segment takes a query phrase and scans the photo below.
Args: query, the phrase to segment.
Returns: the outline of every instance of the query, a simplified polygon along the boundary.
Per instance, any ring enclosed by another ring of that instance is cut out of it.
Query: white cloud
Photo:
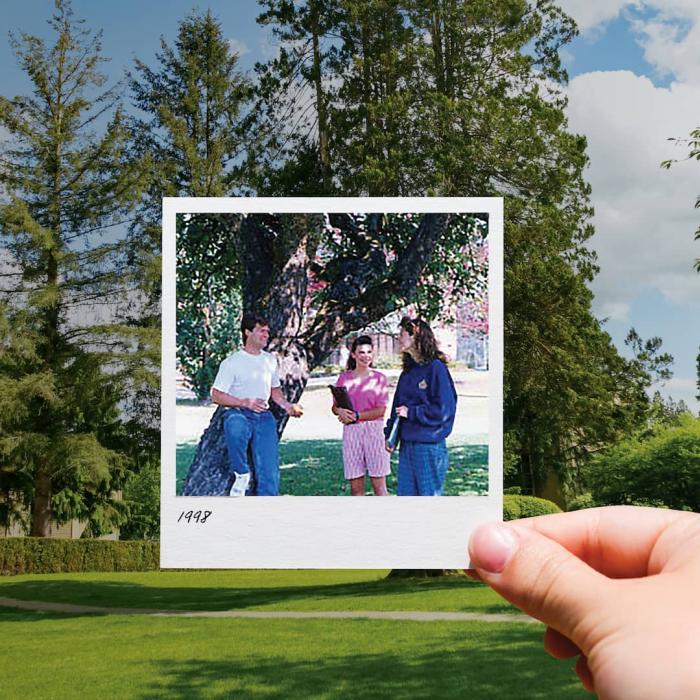
[[[232,52],[236,54],[240,57],[246,54],[250,53],[250,49],[243,41],[233,38],[228,40],[229,47]]]
[[[662,393],[673,398],[676,401],[683,400],[692,412],[698,413],[700,410],[700,404],[695,397],[698,392],[695,379],[687,378],[672,377],[664,386]]]
[[[586,177],[592,186],[596,233],[589,243],[598,253],[601,270],[593,284],[595,294],[594,311],[599,315],[625,321],[632,301],[644,288],[657,288],[671,303],[697,305],[700,298],[700,276],[691,269],[698,254],[698,247],[692,236],[697,224],[697,213],[693,206],[698,191],[697,162],[681,162],[668,171],[660,168],[661,160],[686,155],[667,138],[686,134],[697,125],[696,107],[700,102],[700,86],[673,84],[668,88],[656,88],[650,80],[627,71],[587,73],[576,77],[568,86],[570,129],[586,135],[591,163]]]
[[[678,81],[690,84],[700,84],[700,4],[695,0],[691,3],[683,0],[672,2],[658,3],[659,12],[650,19],[631,19],[631,25],[644,51],[645,60],[662,74],[670,74]]]
[[[616,18],[624,7],[631,5],[635,5],[638,3],[630,3],[629,0],[559,0],[558,5],[569,15],[575,20],[580,30],[585,33],[589,32],[600,25]]]
[[[281,45],[279,38],[275,37],[269,29],[262,37],[259,43],[259,50],[262,60],[265,61],[273,60],[279,56]]]
[[[622,14],[627,18],[639,44],[643,48],[645,60],[662,75],[670,75],[683,82],[694,83],[700,81],[700,6],[699,0],[560,0],[559,4],[563,10],[573,17],[582,33],[593,39],[605,29],[605,25]]]

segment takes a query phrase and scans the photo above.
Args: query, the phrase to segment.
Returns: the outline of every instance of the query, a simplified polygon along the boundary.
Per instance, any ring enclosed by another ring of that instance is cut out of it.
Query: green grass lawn
[[[342,440],[282,440],[280,444],[280,460],[281,470],[280,493],[285,495],[308,496],[349,495],[349,486],[343,476]],[[448,444],[450,467],[446,478],[444,495],[482,495],[488,492],[488,445]],[[177,494],[181,493],[183,482],[195,453],[196,443],[184,443],[177,446]],[[396,494],[396,478],[398,457],[395,453],[392,457],[392,473],[387,479],[387,486],[390,494]],[[367,478],[368,493],[372,491]]]
[[[74,616],[0,609],[0,624],[6,644],[0,659],[3,698],[74,698],[78,694],[90,698],[328,698],[481,698],[554,699],[591,697],[580,688],[569,663],[555,662],[542,651],[542,629],[531,625],[475,622],[422,622],[366,620],[298,620],[178,619],[117,616]]]
[[[6,643],[0,656],[1,698],[74,698],[78,692],[88,698],[370,698],[385,696],[396,698],[586,698],[571,669],[573,663],[552,661],[542,650],[543,626],[521,623],[368,620],[163,618],[150,616],[58,614],[0,608],[0,628]],[[252,609],[261,610],[413,610],[505,612],[514,610],[483,585],[455,575],[436,579],[384,579],[386,571],[278,571],[243,570],[39,575],[0,578],[0,596],[97,605],[202,610]]]

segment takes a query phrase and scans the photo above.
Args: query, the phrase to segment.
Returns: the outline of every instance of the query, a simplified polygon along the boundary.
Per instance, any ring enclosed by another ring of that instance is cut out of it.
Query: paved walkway
[[[242,618],[267,619],[314,619],[318,618],[335,619],[372,619],[426,621],[479,621],[493,623],[499,622],[538,623],[535,619],[523,614],[493,614],[458,612],[402,611],[320,611],[316,612],[296,611],[263,611],[241,610],[208,611],[168,610],[145,608],[119,608],[24,600],[4,597],[0,597],[0,606],[29,610],[79,614],[146,615],[168,617]]]
[[[452,433],[448,441],[464,444],[483,444],[488,442],[488,389],[489,373],[470,370],[453,374],[458,395],[457,412]],[[327,384],[334,383],[337,377],[330,377],[311,380],[300,401],[304,408],[304,417],[288,421],[282,440],[334,439],[341,440],[342,428],[337,419],[330,411],[331,399]],[[212,404],[203,406],[177,405],[175,414],[176,443],[197,442],[209,424],[216,407]],[[390,391],[389,406],[393,398],[394,387]]]

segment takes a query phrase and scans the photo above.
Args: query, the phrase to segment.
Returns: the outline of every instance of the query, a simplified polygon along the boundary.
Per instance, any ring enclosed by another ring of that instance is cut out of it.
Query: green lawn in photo
[[[307,496],[349,495],[348,482],[343,478],[342,440],[284,440],[280,442],[280,460],[281,470],[280,493],[284,495]],[[444,494],[449,496],[464,495],[485,495],[488,490],[488,446],[484,444],[448,444],[450,466],[446,478]],[[197,443],[182,443],[177,446],[177,493],[181,494],[183,482],[195,453]],[[387,479],[387,487],[390,494],[396,494],[396,479],[398,455],[394,454],[392,458],[392,473]],[[367,493],[371,492],[370,482],[367,478]]]
[[[201,610],[230,610],[234,609],[316,611],[411,610],[492,613],[516,613],[515,609],[486,586],[459,575],[427,579],[386,578],[387,570],[210,570],[206,571],[181,571],[110,573],[51,574],[0,577],[0,597],[113,607]]]
[[[0,657],[3,697],[12,698],[114,698],[289,698],[334,699],[343,698],[515,698],[519,700],[588,697],[571,670],[572,662],[556,662],[542,651],[542,627],[524,623],[378,621],[374,620],[161,618],[141,616],[68,615],[0,609],[0,624],[6,644]]]

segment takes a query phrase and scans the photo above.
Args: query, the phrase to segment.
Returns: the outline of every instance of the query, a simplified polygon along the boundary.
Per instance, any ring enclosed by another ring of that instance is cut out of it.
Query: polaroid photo
[[[165,568],[466,568],[468,535],[481,521],[502,519],[503,201],[497,198],[165,198],[163,206],[161,566]]]

